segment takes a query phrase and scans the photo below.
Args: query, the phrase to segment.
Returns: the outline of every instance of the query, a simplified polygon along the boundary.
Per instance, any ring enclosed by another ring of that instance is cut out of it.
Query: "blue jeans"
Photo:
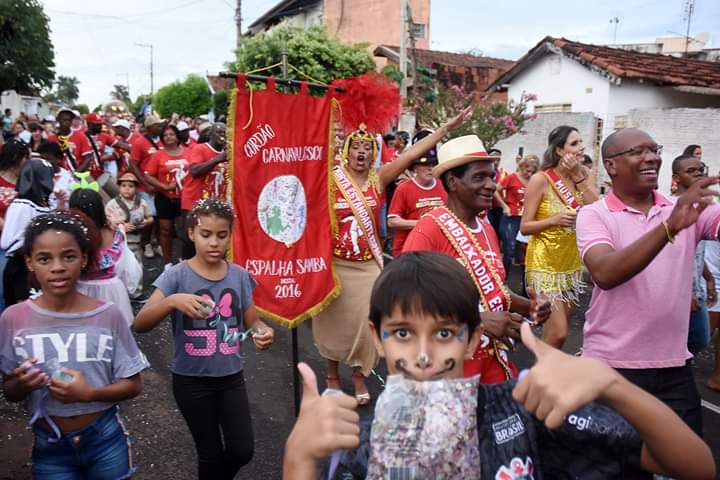
[[[77,432],[64,432],[59,441],[49,441],[55,436],[36,424],[32,427],[35,437],[32,455],[32,479],[63,480],[88,479],[114,480],[128,478],[136,471],[132,459],[129,434],[120,417],[118,407],[114,406],[106,411],[90,425]]]
[[[696,311],[691,312],[687,344],[688,349],[693,355],[697,355],[701,351],[709,345],[710,338],[709,315],[705,300],[700,300],[700,308]]]
[[[516,238],[519,231],[521,218],[520,216],[503,216],[500,221],[500,229],[499,234],[502,246],[503,262],[505,268],[506,274],[509,274],[510,267],[512,266],[512,261],[515,255],[516,247]]]

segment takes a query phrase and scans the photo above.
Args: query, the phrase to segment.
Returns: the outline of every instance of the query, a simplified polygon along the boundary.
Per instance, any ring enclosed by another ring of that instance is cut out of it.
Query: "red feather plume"
[[[359,128],[360,124],[365,124],[368,132],[375,133],[384,133],[399,116],[401,105],[401,99],[398,87],[394,82],[375,72],[369,72],[357,77],[336,80],[332,82],[333,86],[345,88],[345,92],[337,93],[336,97],[340,105],[339,120],[346,134]]]

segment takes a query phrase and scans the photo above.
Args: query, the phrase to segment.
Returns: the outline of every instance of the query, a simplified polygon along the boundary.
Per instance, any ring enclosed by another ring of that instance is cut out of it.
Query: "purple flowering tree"
[[[486,149],[490,149],[499,141],[517,133],[525,134],[524,126],[537,115],[528,113],[528,104],[538,99],[533,93],[523,93],[519,101],[499,102],[486,102],[477,107],[472,116],[465,124],[453,131],[453,136],[476,134],[482,141]],[[418,122],[421,126],[432,128],[438,128],[459,111],[471,103],[475,94],[466,92],[460,87],[454,85],[448,88],[438,84],[437,94],[433,100],[419,98],[416,102],[416,114]]]

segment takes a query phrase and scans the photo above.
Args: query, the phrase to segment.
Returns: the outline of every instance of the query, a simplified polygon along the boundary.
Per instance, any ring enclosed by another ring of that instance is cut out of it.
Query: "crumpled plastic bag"
[[[388,376],[386,388],[377,400],[371,434],[372,450],[368,467],[367,479],[380,480],[438,479],[455,479],[480,478],[481,471],[477,425],[477,400],[480,377],[432,381],[414,381],[399,375]]]

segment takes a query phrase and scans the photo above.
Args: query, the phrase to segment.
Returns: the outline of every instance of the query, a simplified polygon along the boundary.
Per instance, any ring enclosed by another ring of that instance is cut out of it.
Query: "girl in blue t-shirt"
[[[149,331],[171,314],[174,339],[174,356],[172,364],[174,397],[194,439],[198,456],[199,479],[232,479],[240,468],[251,460],[254,448],[252,425],[243,373],[242,341],[250,337],[259,350],[266,350],[273,343],[274,331],[259,319],[251,296],[256,283],[246,270],[225,260],[230,240],[234,215],[229,204],[216,200],[201,200],[190,213],[188,235],[196,250],[195,256],[166,270],[154,283],[156,289],[136,318],[132,328],[139,332]]]
[[[134,472],[129,435],[119,415],[117,403],[137,396],[142,388],[140,373],[148,364],[117,307],[79,293],[75,287],[82,272],[92,264],[97,253],[98,235],[90,220],[79,212],[60,211],[38,216],[31,221],[24,234],[24,257],[30,272],[43,290],[38,297],[15,304],[6,309],[0,318],[0,370],[3,375],[3,390],[8,401],[30,400],[32,413],[31,423],[34,435],[32,458],[32,478],[37,479],[108,479],[128,478]]]

